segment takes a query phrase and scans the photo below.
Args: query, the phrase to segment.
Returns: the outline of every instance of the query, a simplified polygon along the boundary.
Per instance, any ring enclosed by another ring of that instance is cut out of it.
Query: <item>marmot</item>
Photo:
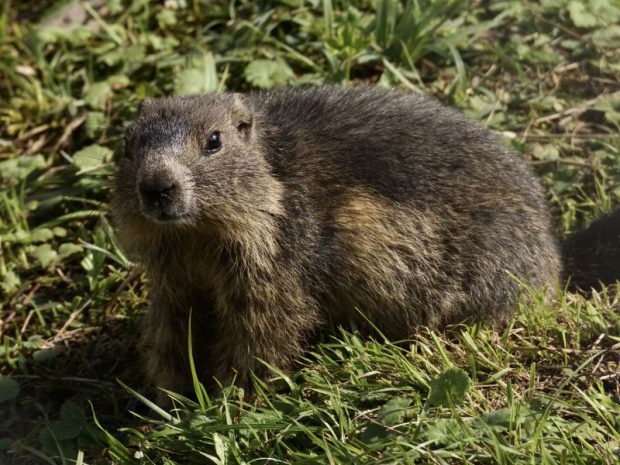
[[[249,385],[251,372],[265,374],[264,362],[285,369],[302,353],[309,339],[325,325],[354,323],[364,329],[368,320],[390,339],[406,339],[419,324],[433,327],[485,317],[499,319],[515,306],[522,281],[534,288],[557,287],[561,271],[560,248],[553,234],[543,192],[526,163],[504,146],[494,134],[450,108],[424,97],[366,87],[348,88],[326,86],[231,94],[212,94],[144,101],[135,120],[126,127],[125,157],[120,161],[112,207],[119,238],[129,257],[143,265],[148,277],[151,306],[143,337],[149,375],[157,386],[179,391],[191,386],[187,358],[187,328],[190,309],[193,314],[193,352],[202,381]]]

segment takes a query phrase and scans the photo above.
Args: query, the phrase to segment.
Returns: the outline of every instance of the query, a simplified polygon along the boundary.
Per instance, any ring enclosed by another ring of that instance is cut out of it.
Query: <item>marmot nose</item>
[[[164,179],[152,179],[154,180],[142,181],[139,185],[139,190],[143,199],[151,203],[157,203],[170,197],[177,187],[176,183],[172,181]]]

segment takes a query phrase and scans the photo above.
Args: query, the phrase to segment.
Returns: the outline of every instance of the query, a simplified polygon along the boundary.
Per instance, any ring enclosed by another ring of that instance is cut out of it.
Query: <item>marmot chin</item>
[[[148,372],[155,385],[178,391],[191,386],[187,358],[187,326],[191,308],[194,358],[202,381],[213,387],[213,380],[247,386],[252,372],[264,375],[266,363],[285,369],[303,352],[308,340],[325,325],[355,323],[358,328],[367,328],[367,319],[390,339],[405,339],[421,324],[432,327],[488,317],[497,321],[516,305],[521,281],[534,288],[554,288],[560,283],[560,248],[554,237],[542,190],[526,163],[504,146],[494,134],[442,104],[414,95],[365,87],[348,89],[328,86],[232,94],[214,94],[143,101],[135,120],[126,127],[125,157],[120,161],[112,207],[119,238],[130,257],[145,267],[148,278],[151,305],[143,337]]]

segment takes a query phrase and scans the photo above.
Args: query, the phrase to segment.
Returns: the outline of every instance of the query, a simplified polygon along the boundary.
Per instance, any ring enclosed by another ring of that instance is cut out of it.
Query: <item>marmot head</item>
[[[252,110],[238,94],[209,94],[200,96],[169,98],[141,102],[136,119],[125,127],[125,155],[119,163],[113,205],[114,215],[120,226],[129,221],[142,221],[145,228],[199,225],[209,221],[224,223],[252,215],[254,209],[265,209],[264,197],[272,195],[273,181],[255,135],[255,118]]]

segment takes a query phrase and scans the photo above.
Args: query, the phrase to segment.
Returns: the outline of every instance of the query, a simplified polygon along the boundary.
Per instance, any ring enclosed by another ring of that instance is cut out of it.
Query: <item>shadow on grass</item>
[[[143,408],[118,384],[117,379],[137,390],[143,390],[143,379],[136,345],[140,326],[137,319],[117,319],[96,327],[80,330],[79,334],[59,343],[54,349],[34,352],[26,359],[22,359],[11,375],[19,384],[20,389],[16,400],[0,403],[0,464],[74,463],[79,449],[85,451],[88,463],[107,463],[103,434],[93,422],[93,412],[104,428],[114,432],[119,426],[130,426],[139,422],[132,412]]]

